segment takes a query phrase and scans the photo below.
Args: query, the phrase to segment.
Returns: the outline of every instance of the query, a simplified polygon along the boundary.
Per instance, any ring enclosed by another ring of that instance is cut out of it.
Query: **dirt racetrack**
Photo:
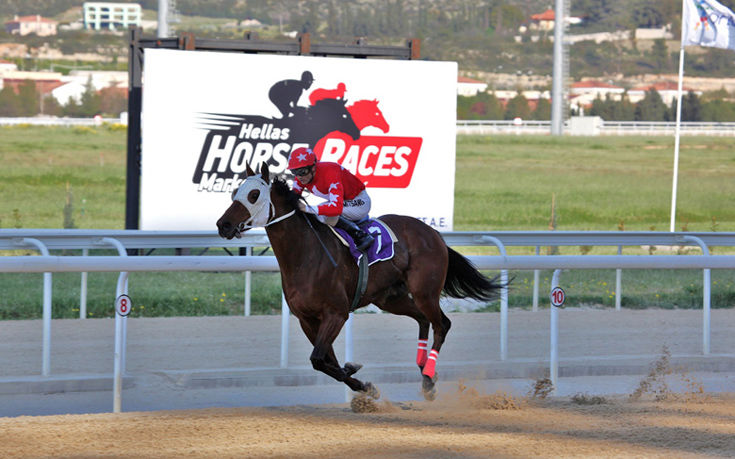
[[[441,396],[434,402],[393,403],[382,401],[367,405],[373,412],[354,412],[348,404],[270,408],[239,408],[34,417],[0,418],[0,456],[5,458],[30,457],[127,457],[144,458],[193,457],[319,457],[567,457],[735,457],[735,396],[696,393],[673,395],[662,401],[654,401],[650,395],[637,400],[619,396],[615,398],[580,396],[562,399],[515,398],[502,393],[482,394],[459,383],[455,393]]]

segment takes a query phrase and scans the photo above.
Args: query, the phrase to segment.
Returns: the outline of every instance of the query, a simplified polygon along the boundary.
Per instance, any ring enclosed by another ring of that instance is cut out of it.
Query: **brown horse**
[[[284,181],[277,178],[271,182],[267,164],[263,164],[259,176],[247,167],[247,178],[233,194],[233,202],[217,222],[220,237],[231,239],[250,228],[264,226],[279,264],[285,298],[292,313],[297,317],[304,332],[314,347],[310,359],[314,368],[344,383],[354,391],[364,392],[377,398],[379,391],[370,383],[360,381],[352,376],[362,365],[347,363],[342,368],[335,355],[332,345],[349,316],[350,306],[358,285],[358,267],[349,252],[326,225],[320,223],[311,215],[298,211],[299,196],[291,191]],[[495,279],[489,279],[479,273],[467,259],[446,245],[439,233],[418,219],[396,215],[386,215],[379,218],[392,229],[397,238],[394,258],[369,266],[369,281],[358,307],[372,303],[387,312],[412,317],[419,324],[417,363],[423,376],[423,391],[427,399],[433,399],[436,359],[451,325],[450,321],[440,308],[439,302],[442,292],[456,298],[471,298],[488,301],[495,299],[502,285]],[[430,324],[433,330],[433,342],[430,353],[426,351]]]

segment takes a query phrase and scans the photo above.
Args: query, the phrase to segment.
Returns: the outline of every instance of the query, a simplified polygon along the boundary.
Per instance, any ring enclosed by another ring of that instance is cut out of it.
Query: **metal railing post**
[[[282,318],[281,323],[281,342],[280,365],[281,368],[287,368],[288,364],[289,336],[289,317],[290,311],[284,296],[282,293],[282,305],[281,314]]]
[[[540,270],[536,269],[534,271],[533,301],[532,306],[532,311],[537,313],[539,304],[539,290],[540,274]],[[535,255],[540,256],[540,246],[535,246]]]
[[[247,270],[245,273],[244,312],[244,316],[251,316],[251,303],[252,275],[252,271]],[[249,246],[250,247],[246,247],[246,256],[252,256],[253,252],[253,247]]]
[[[710,351],[711,317],[711,276],[710,269],[706,268],[703,271],[703,338],[703,355],[709,355]],[[702,239],[695,236],[685,235],[681,237],[683,242],[694,242],[701,248],[703,255],[709,256],[710,254],[708,247]]]
[[[121,412],[122,385],[122,378],[125,371],[125,357],[127,326],[127,316],[121,316],[116,310],[115,317],[115,340],[114,357],[113,380],[113,412],[117,413]],[[116,239],[107,237],[102,237],[95,244],[104,245],[109,245],[116,248],[120,257],[127,257],[127,252],[121,242]],[[116,299],[122,295],[128,293],[128,272],[120,272],[116,287]]]
[[[622,269],[617,268],[616,271],[616,279],[615,302],[615,307],[617,311],[621,310],[622,283]],[[618,246],[617,254],[620,255],[622,254],[622,246]]]
[[[555,391],[558,381],[558,308],[552,304],[550,306],[550,378]],[[559,278],[561,273],[561,269],[556,269],[553,274],[550,290],[550,295],[558,285],[559,287]]]
[[[52,272],[43,272],[43,311],[42,315],[43,319],[42,346],[42,369],[41,374],[45,377],[50,375],[51,332],[52,308]],[[24,238],[19,242],[23,245],[30,245],[35,247],[41,252],[42,256],[51,256],[46,245],[39,240],[34,238]]]
[[[352,362],[353,358],[353,327],[354,313],[350,311],[348,319],[345,324],[344,328],[345,332],[345,350],[344,365],[348,362]],[[347,387],[345,387],[345,402],[349,402],[352,397],[352,391]]]
[[[87,296],[88,272],[82,272],[81,275],[80,298],[79,317],[81,319],[85,319],[87,315]],[[89,252],[89,249],[85,248],[82,251],[82,256],[88,256]]]
[[[500,357],[503,361],[507,359],[508,351],[508,289],[507,285],[508,281],[508,277],[507,270],[503,269],[500,274],[503,287],[501,290],[500,303]],[[497,238],[489,235],[485,235],[480,238],[484,242],[490,242],[496,245],[502,257],[506,257],[507,255],[504,244]]]

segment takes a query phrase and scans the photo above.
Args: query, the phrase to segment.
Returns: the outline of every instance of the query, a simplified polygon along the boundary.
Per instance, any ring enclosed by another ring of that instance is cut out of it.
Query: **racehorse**
[[[358,268],[348,249],[333,235],[332,230],[311,215],[298,211],[299,196],[290,190],[286,182],[279,178],[270,179],[268,167],[264,162],[258,175],[247,165],[245,182],[233,193],[233,202],[217,222],[219,236],[230,239],[253,227],[264,226],[280,268],[283,292],[290,309],[314,347],[310,357],[313,368],[345,383],[349,388],[379,398],[379,392],[373,384],[355,379],[354,375],[362,366],[350,362],[341,367],[333,351],[333,343],[349,316],[350,306],[358,285]],[[501,283],[482,275],[465,257],[448,247],[438,232],[416,218],[397,215],[384,215],[379,219],[390,227],[397,238],[393,258],[370,265],[368,285],[357,307],[374,304],[384,311],[413,318],[419,325],[417,363],[421,372],[424,396],[430,400],[435,396],[436,360],[452,321],[440,310],[439,300],[442,293],[455,298],[472,298],[488,302],[497,298]],[[430,325],[433,331],[433,341],[430,354],[426,348]]]

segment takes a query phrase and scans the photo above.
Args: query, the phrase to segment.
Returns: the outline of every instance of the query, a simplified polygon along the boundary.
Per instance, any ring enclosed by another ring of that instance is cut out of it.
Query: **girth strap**
[[[357,290],[356,288],[355,296],[350,307],[349,311],[351,312],[355,311],[358,306],[360,301],[366,290],[368,282],[368,275],[369,271],[367,258],[367,254],[363,252],[363,256],[361,256],[359,260],[358,277]]]

